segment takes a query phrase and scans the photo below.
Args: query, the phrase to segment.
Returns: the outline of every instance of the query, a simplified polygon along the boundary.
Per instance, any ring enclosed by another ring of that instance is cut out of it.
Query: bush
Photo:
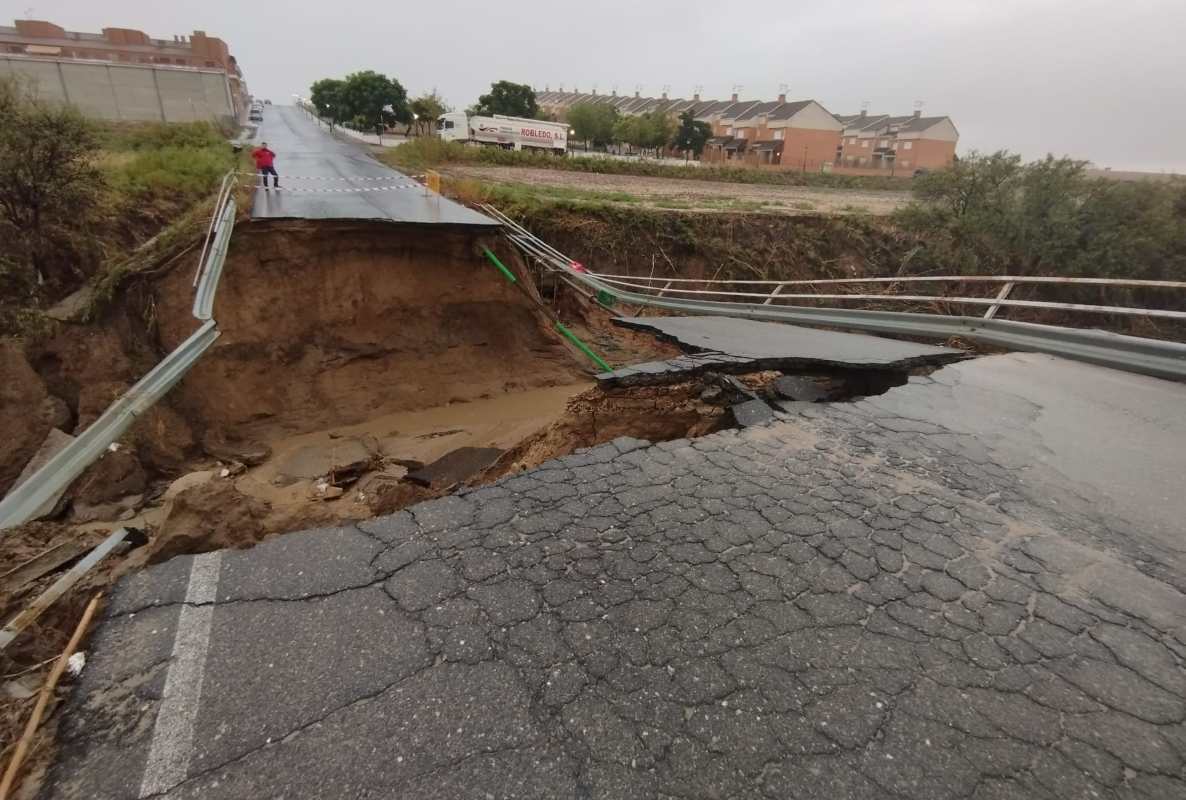
[[[922,235],[925,247],[917,254],[914,269],[981,274],[1055,275],[1181,280],[1186,272],[1186,182],[1180,180],[1127,182],[1087,177],[1084,162],[1050,157],[1024,165],[1018,156],[1000,152],[986,155],[972,153],[949,170],[930,174],[915,181],[915,201],[895,214],[895,222],[906,231]]]
[[[162,123],[156,122],[108,124],[101,129],[100,138],[102,149],[115,152],[126,151],[155,150],[162,148],[204,148],[225,144],[227,137],[226,133],[210,122],[198,121],[186,123]]]
[[[215,190],[233,162],[231,148],[224,144],[219,146],[201,148],[170,146],[140,152],[128,162],[117,169],[111,177],[111,184],[116,191],[137,200],[150,196],[171,196],[178,202],[188,204]]]
[[[27,85],[12,79],[0,79],[0,240],[5,244],[0,255],[0,289],[6,302],[16,299],[33,302],[74,286],[92,268],[97,256],[95,241],[88,234],[103,187],[103,176],[93,165],[98,147],[95,126],[72,108],[48,104],[38,99]]]

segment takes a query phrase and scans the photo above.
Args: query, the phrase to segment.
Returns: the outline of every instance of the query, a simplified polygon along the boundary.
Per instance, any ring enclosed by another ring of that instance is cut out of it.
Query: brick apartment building
[[[908,116],[870,115],[866,113],[837,117],[845,127],[835,152],[835,163],[848,170],[862,170],[908,174],[918,169],[934,169],[949,166],[954,159],[958,132],[949,117],[923,117],[919,110]]]
[[[738,163],[777,169],[886,174],[909,174],[920,168],[935,169],[951,165],[959,135],[949,117],[867,115],[834,116],[816,100],[788,101],[784,93],[774,101],[742,100],[735,94],[727,101],[702,101],[697,94],[690,100],[668,98],[665,92],[660,98],[621,95],[544,90],[536,96],[542,110],[562,120],[571,106],[588,103],[603,103],[628,116],[660,110],[675,116],[691,110],[696,120],[710,124],[713,132],[701,160],[710,163]]]
[[[108,27],[97,33],[84,33],[68,31],[50,22],[37,20],[16,20],[13,26],[0,26],[0,54],[50,59],[133,64],[222,71],[226,73],[237,115],[247,105],[249,97],[242,73],[226,42],[203,31],[195,31],[190,35],[177,35],[170,39],[154,39],[136,29]]]

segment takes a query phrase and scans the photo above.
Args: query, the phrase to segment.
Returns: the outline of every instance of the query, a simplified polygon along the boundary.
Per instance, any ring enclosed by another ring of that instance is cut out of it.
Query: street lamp
[[[377,132],[378,144],[382,147],[382,133],[384,126],[383,113],[393,113],[393,108],[391,104],[384,104],[380,111]]]

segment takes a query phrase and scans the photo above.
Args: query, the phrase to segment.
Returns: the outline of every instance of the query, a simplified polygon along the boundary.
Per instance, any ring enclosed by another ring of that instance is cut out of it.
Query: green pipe
[[[501,262],[493,252],[488,248],[483,248],[485,254],[488,258],[499,270],[509,282],[513,284],[517,282],[515,275],[505,266]]]
[[[558,331],[567,338],[580,350],[599,366],[605,372],[612,372],[613,368],[595,353],[582,341],[573,333],[560,322],[556,321],[555,326]]]

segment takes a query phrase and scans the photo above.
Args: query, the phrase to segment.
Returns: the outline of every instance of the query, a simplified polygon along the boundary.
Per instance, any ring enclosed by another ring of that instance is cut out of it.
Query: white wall
[[[830,130],[839,131],[843,129],[843,125],[830,113],[816,102],[812,102],[793,116],[788,122],[786,127],[819,130]]]
[[[30,79],[41,97],[49,101],[73,104],[86,116],[110,120],[179,122],[201,120],[230,120],[234,115],[226,74],[218,71],[170,68],[159,66],[0,56],[0,75],[21,75]]]

